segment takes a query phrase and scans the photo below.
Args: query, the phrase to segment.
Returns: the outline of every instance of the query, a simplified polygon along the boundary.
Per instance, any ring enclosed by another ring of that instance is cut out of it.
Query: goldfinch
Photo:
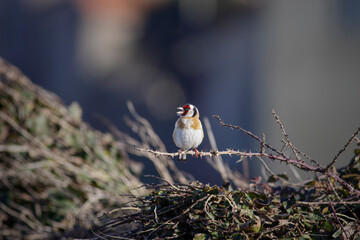
[[[173,132],[173,139],[176,146],[180,148],[179,153],[179,160],[183,160],[186,161],[186,151],[187,151],[193,148],[195,152],[195,156],[198,157],[199,153],[196,148],[200,145],[203,139],[204,135],[201,122],[199,118],[199,111],[194,105],[190,104],[186,104],[182,107],[179,107],[177,114],[179,117],[175,124],[175,128]]]

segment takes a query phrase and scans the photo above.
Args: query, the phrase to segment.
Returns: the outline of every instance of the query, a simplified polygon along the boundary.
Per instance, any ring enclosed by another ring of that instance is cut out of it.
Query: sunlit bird
[[[179,153],[179,160],[183,160],[186,161],[186,151],[191,150],[189,149],[194,149],[196,158],[199,156],[199,151],[195,148],[200,145],[203,139],[204,135],[202,126],[201,122],[199,118],[199,112],[197,108],[191,104],[186,104],[182,107],[179,107],[177,114],[179,117],[175,124],[175,128],[173,132],[173,139],[176,146],[180,148]]]

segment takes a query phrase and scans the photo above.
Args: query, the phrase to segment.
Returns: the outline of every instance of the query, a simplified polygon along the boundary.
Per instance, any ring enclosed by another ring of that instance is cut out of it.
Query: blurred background
[[[172,140],[172,133],[176,119],[176,108],[188,102],[198,107],[201,117],[209,117],[219,149],[231,148],[257,152],[260,148],[258,143],[241,133],[220,127],[217,120],[211,117],[215,114],[220,115],[225,122],[240,126],[259,135],[264,132],[269,143],[280,148],[282,135],[270,111],[275,109],[285,126],[293,144],[322,164],[329,163],[360,124],[359,98],[360,82],[360,1],[350,0],[288,1],[284,0],[264,1],[229,0],[183,0],[179,1],[163,0],[0,0],[0,56],[17,66],[36,83],[58,95],[67,105],[74,101],[79,102],[84,111],[84,119],[94,127],[103,131],[108,129],[95,115],[100,115],[108,119],[120,129],[126,131],[123,116],[127,114],[126,101],[131,99],[140,115],[148,119],[171,152],[177,150]],[[221,184],[221,177],[202,159],[190,158],[187,163],[177,163],[179,168],[192,174],[198,181]],[[237,157],[225,158],[233,168],[237,168],[249,178],[262,174],[257,160],[248,160],[248,167],[236,163]],[[339,159],[336,166],[343,166],[353,154],[349,151]],[[276,172],[292,172],[275,162],[271,167]],[[211,147],[206,135],[200,150],[209,151]]]

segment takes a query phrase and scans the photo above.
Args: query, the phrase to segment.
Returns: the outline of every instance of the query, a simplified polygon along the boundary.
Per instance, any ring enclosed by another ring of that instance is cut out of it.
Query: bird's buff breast
[[[176,125],[173,136],[176,146],[182,149],[190,149],[199,146],[203,139],[203,132],[201,124],[201,122],[197,119],[198,123],[198,127],[194,130],[194,124],[193,119],[182,119],[176,123]]]

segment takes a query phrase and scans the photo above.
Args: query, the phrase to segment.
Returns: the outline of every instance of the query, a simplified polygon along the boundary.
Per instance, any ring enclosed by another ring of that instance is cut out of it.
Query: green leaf
[[[198,219],[200,216],[196,214],[191,214],[190,212],[189,217],[189,219],[194,220]]]
[[[210,218],[210,219],[214,220],[215,219],[215,215],[213,213],[209,212],[208,215]]]
[[[298,239],[302,240],[311,239],[309,240],[313,239],[308,235],[303,235]]]
[[[205,240],[206,238],[206,234],[202,233],[199,233],[195,234],[195,235],[193,239],[194,240]]]
[[[293,196],[295,195],[291,195],[290,200],[289,198],[287,207],[289,208],[295,205],[297,201],[295,197]]]
[[[282,174],[277,174],[277,176],[286,180],[289,180],[288,176],[284,173]]]
[[[310,187],[314,186],[317,182],[318,181],[312,180],[314,181],[307,182],[305,185],[305,186]]]
[[[245,192],[244,193],[245,198],[249,201],[252,201],[253,198],[248,194]]]
[[[213,238],[214,239],[218,239],[219,237],[219,233],[216,231],[212,231],[210,232]]]
[[[323,225],[322,227],[325,231],[330,232],[332,232],[334,228],[331,223],[332,222],[326,221]]]
[[[67,134],[64,136],[64,140],[67,145],[76,149],[81,149],[83,147],[82,143],[77,135],[73,134]]]
[[[342,232],[342,229],[340,228],[331,236],[334,238],[336,238],[340,236]]]
[[[49,128],[47,122],[47,118],[43,115],[38,115],[37,117],[28,119],[25,124],[30,130],[32,132],[40,136],[44,136],[45,135],[49,132]]]
[[[314,222],[321,221],[319,220],[323,220],[325,219],[321,216],[313,213],[310,213],[308,219]]]
[[[303,222],[306,227],[310,229],[313,227],[313,224],[308,222]]]
[[[256,233],[260,231],[261,226],[261,222],[260,218],[256,216],[255,219],[249,219],[248,221],[241,225],[241,230],[246,231],[244,232],[249,232]]]
[[[268,178],[267,182],[270,183],[274,183],[278,181],[279,179],[276,175],[272,175]]]
[[[233,240],[239,240],[244,239],[243,234],[240,233],[236,233],[232,235],[231,238]]]
[[[68,108],[69,112],[69,113],[74,120],[78,122],[80,122],[82,118],[82,110],[78,103],[76,102],[74,102],[70,104]]]
[[[256,199],[255,198],[257,197],[257,193],[253,192],[249,192],[247,195],[248,198],[249,196],[250,200]]]

